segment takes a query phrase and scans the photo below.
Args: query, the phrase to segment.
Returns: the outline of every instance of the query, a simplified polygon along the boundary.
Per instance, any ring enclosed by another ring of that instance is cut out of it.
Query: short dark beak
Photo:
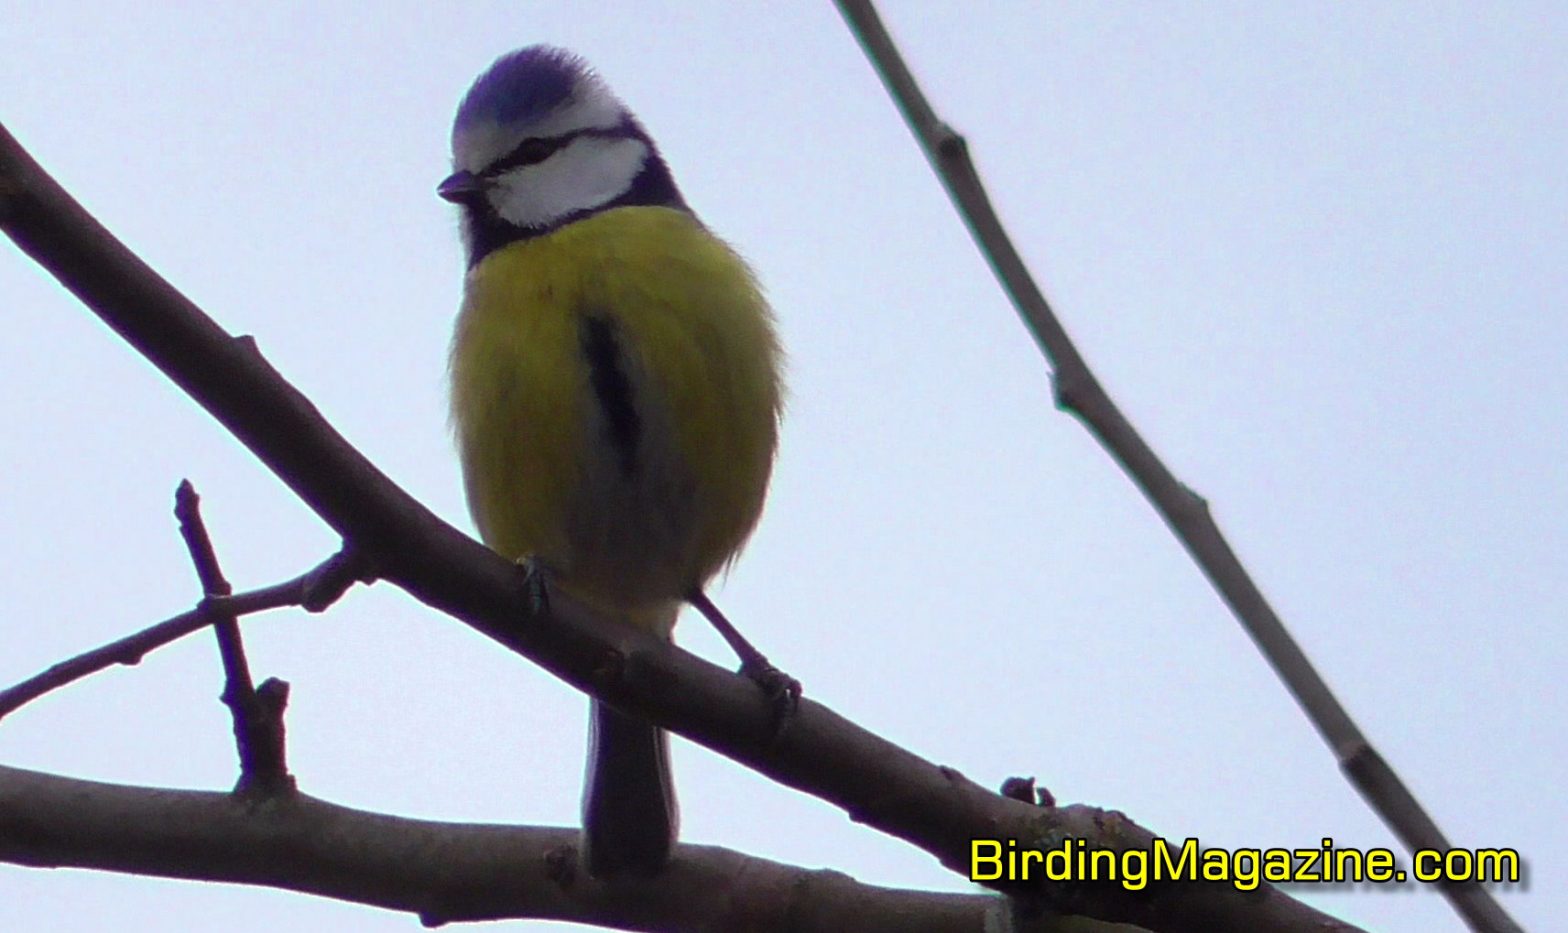
[[[466,205],[474,204],[483,197],[486,186],[485,180],[467,170],[456,172],[438,184],[437,192],[440,197],[455,204]]]

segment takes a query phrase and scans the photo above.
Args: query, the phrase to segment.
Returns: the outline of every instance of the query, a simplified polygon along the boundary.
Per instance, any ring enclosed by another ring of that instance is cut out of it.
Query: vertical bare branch
[[[1349,781],[1409,848],[1448,849],[1451,844],[1387,762],[1375,750],[1318,673],[1242,565],[1212,517],[1205,499],[1177,480],[1111,400],[1077,350],[1007,234],[971,161],[965,139],[939,118],[918,85],[870,0],[836,0],[837,6],[899,108],[988,263],[1052,367],[1058,407],[1077,415],[1144,493],[1217,590],[1334,753]],[[1512,931],[1520,928],[1480,885],[1445,884],[1444,893],[1475,930]]]
[[[291,791],[295,785],[287,770],[283,713],[287,702],[288,684],[275,678],[267,680],[258,692],[250,673],[236,614],[211,601],[232,596],[232,587],[223,573],[200,511],[200,499],[189,480],[183,480],[177,488],[175,514],[203,590],[203,606],[211,616],[225,675],[225,686],[220,699],[230,708],[241,773],[236,790],[242,792],[274,793]]]

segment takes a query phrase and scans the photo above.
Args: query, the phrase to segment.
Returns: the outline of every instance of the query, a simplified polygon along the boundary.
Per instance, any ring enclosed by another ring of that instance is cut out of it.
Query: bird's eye
[[[489,171],[495,173],[542,162],[565,144],[567,138],[528,138],[521,141],[512,151],[492,165]]]

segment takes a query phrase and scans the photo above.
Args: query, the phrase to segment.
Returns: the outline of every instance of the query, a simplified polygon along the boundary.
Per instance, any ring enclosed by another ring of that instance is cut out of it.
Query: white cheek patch
[[[648,146],[636,138],[582,136],[541,163],[516,169],[499,177],[489,198],[497,213],[505,221],[522,227],[543,228],[569,215],[603,206],[626,193],[642,170],[649,153]]]

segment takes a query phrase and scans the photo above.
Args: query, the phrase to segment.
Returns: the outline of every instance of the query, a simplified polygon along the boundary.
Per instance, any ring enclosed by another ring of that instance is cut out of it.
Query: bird
[[[452,129],[452,172],[436,189],[457,207],[468,266],[449,358],[451,414],[469,510],[484,543],[498,554],[539,569],[550,583],[610,619],[669,640],[682,603],[692,602],[719,625],[703,588],[736,558],[760,520],[775,458],[783,406],[782,353],[772,310],[750,266],[689,207],[652,136],[582,57],[556,46],[532,45],[503,55],[478,77],[459,103]],[[656,874],[668,862],[679,833],[666,733],[639,716],[593,699],[583,805],[582,861],[594,877]],[[744,673],[777,672],[752,648],[720,629],[742,655]]]

